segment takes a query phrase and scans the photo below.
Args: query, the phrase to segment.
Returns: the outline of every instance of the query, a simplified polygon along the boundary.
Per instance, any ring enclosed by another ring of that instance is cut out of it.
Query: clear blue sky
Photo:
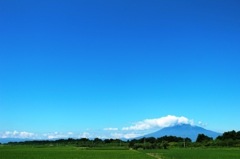
[[[194,122],[195,125],[204,125],[206,129],[222,132],[232,130],[240,130],[240,20],[240,4],[239,0],[217,1],[201,0],[197,1],[185,0],[152,0],[148,1],[136,0],[103,1],[83,0],[34,1],[26,0],[19,1],[15,0],[0,0],[0,137],[19,137],[25,133],[26,137],[34,137],[67,136],[80,137],[85,135],[89,137],[103,136],[108,137],[142,134],[154,129],[123,131],[124,127],[136,126],[140,122],[144,123],[146,119],[158,119],[171,115],[179,118],[184,117]]]

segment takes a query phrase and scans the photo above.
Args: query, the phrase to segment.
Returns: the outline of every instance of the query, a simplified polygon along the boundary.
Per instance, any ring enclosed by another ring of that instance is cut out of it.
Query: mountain
[[[0,143],[5,144],[3,143],[14,142],[23,142],[29,140],[31,139],[29,139],[15,138],[0,138]]]
[[[0,138],[0,142],[1,144],[5,144],[9,142],[21,142],[30,141],[39,140],[40,141],[45,140],[52,141],[62,139],[66,139],[67,141],[67,138],[61,138],[47,139],[38,139],[24,138]]]
[[[203,134],[207,136],[212,137],[214,139],[218,136],[222,134],[209,130],[203,128],[198,126],[193,126],[189,124],[180,124],[171,127],[167,127],[160,130],[156,132],[152,133],[142,136],[143,137],[154,137],[156,138],[164,136],[175,136],[184,138],[188,137],[189,138],[194,142],[196,141],[198,134]]]

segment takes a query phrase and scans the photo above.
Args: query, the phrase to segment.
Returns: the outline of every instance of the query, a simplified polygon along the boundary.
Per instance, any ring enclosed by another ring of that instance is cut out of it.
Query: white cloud
[[[126,134],[125,133],[124,138],[128,139],[137,137],[142,136],[145,134],[132,133],[127,133],[129,134]]]
[[[154,128],[162,128],[172,126],[179,124],[189,124],[193,125],[193,120],[189,120],[188,118],[182,116],[180,117],[175,116],[171,115],[169,115],[164,117],[152,119],[146,119],[142,121],[137,122],[135,125],[128,127],[123,127],[122,130],[146,130]]]
[[[119,139],[120,138],[124,138],[128,139],[133,138],[140,136],[143,136],[145,134],[133,133],[129,133],[125,134],[121,133],[114,133],[110,134],[111,136],[111,138],[115,138]]]
[[[110,137],[116,139],[123,138],[123,134],[121,133],[114,133],[110,134],[112,136]]]
[[[18,135],[19,133],[15,130],[13,133],[13,135]]]
[[[64,138],[70,138],[68,137],[72,136],[71,132],[70,132],[66,134],[64,133],[55,132],[51,133],[47,133],[42,135],[44,139],[45,138],[51,139]]]
[[[203,123],[200,121],[199,120],[198,124],[203,127],[205,127],[209,124],[207,123]]]
[[[0,137],[3,138],[35,138],[39,135],[30,132],[22,131],[24,132],[19,132],[15,130],[16,131],[11,132],[9,131],[3,132],[5,133],[0,133]]]
[[[26,132],[20,132],[19,134],[20,138],[30,138],[34,137],[35,134],[34,133]]]
[[[107,131],[117,131],[119,129],[117,128],[105,128],[102,130]]]
[[[78,138],[91,138],[92,136],[90,133],[86,132],[84,132],[84,133],[78,136]]]

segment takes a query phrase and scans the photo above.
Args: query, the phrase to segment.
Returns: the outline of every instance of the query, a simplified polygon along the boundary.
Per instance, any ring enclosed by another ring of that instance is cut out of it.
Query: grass
[[[157,156],[155,157],[159,156],[163,159],[235,159],[240,158],[240,149],[238,148],[229,148],[231,149],[223,148],[210,148],[206,149],[202,148],[197,148],[199,149],[177,149],[159,150],[149,150],[146,152],[144,153],[148,153]]]
[[[156,150],[143,150],[135,151],[137,150],[115,149],[91,149],[72,147],[71,146],[67,147],[40,147],[18,146],[0,146],[0,159],[152,159],[156,158],[167,159],[235,159],[240,158],[240,149],[235,148],[226,149],[228,148],[210,148],[206,149],[202,148],[192,149],[178,149]]]
[[[35,148],[20,146],[13,147],[9,146],[4,146],[0,147],[0,159],[151,159],[153,158],[147,155],[148,154],[141,153],[137,151],[125,150],[102,150],[84,149],[72,147],[49,147]]]

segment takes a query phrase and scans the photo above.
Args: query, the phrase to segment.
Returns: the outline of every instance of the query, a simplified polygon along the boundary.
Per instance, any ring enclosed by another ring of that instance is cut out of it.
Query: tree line
[[[67,146],[86,147],[90,147],[88,148],[95,147],[105,147],[107,146],[112,147],[116,147],[127,146],[127,142],[119,139],[104,139],[96,138],[92,139],[84,138],[76,139],[72,138],[68,138],[68,139],[47,140],[36,140],[20,142],[8,142],[7,145],[13,145],[11,146],[20,145],[39,146]]]
[[[233,130],[232,131],[224,132],[222,135],[218,136],[214,141],[214,139],[203,134],[199,134],[196,141],[196,145],[199,146],[211,146],[228,147],[240,147],[240,131],[237,132]]]
[[[9,145],[20,145],[43,146],[67,146],[69,145],[79,147],[86,147],[90,148],[95,147],[107,147],[141,149],[166,149],[169,147],[203,147],[201,146],[208,147],[240,147],[240,131],[237,132],[233,130],[231,131],[225,132],[221,135],[214,139],[203,134],[199,134],[197,137],[196,141],[194,143],[189,137],[185,138],[173,136],[164,136],[157,138],[152,137],[135,139],[124,141],[126,140],[114,139],[102,139],[98,138],[92,139],[84,138],[76,139],[70,138],[66,139],[48,140],[38,140],[19,142],[10,142],[6,144]]]

